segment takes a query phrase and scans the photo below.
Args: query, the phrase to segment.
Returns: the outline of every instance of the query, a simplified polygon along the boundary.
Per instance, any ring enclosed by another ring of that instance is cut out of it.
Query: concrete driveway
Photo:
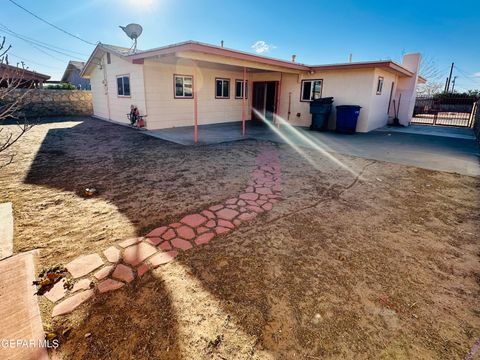
[[[245,138],[241,134],[241,124],[237,122],[199,126],[199,144],[203,145],[247,139],[268,140],[276,142],[289,143],[295,145],[319,150],[319,157],[322,150],[371,159],[396,163],[429,169],[456,173],[472,176],[480,176],[479,147],[471,129],[465,129],[421,126],[413,125],[407,128],[384,128],[367,133],[360,133],[349,135],[332,132],[317,132],[301,127],[288,127],[282,126],[279,130],[271,126],[255,124],[249,121]],[[145,132],[149,135],[184,145],[193,145],[193,127],[180,127],[178,128],[150,131]]]

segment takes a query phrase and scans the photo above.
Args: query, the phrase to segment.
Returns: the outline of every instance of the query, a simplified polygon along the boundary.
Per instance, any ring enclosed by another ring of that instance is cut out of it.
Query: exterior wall
[[[394,117],[394,109],[393,102],[398,80],[397,76],[381,69],[375,69],[375,70],[371,92],[371,100],[369,106],[369,112],[368,121],[365,128],[357,131],[370,131],[383,126],[387,125],[390,113]],[[376,92],[378,79],[380,76],[384,78],[382,93],[378,96]],[[394,85],[394,89],[392,95],[392,101],[390,104],[390,112],[389,109],[389,104],[392,82]]]
[[[476,103],[475,115],[474,119],[473,128],[475,134],[478,141],[480,142],[480,101]]]
[[[143,65],[137,64],[133,64],[111,53],[111,63],[107,65],[106,54],[102,59],[102,69],[98,65],[91,75],[90,79],[94,100],[93,104],[94,116],[104,119],[110,120],[121,123],[129,124],[126,114],[130,113],[130,106],[133,104],[137,106],[141,114],[146,114]],[[117,96],[117,75],[129,75],[130,79],[130,96],[126,97]]]
[[[235,99],[235,79],[243,79],[243,72],[239,72],[201,67],[197,67],[195,75],[195,68],[192,62],[188,60],[180,60],[175,64],[163,63],[156,61],[146,61],[144,66],[145,76],[146,103],[148,111],[147,124],[148,129],[156,129],[185,126],[192,126],[194,122],[194,99],[180,99],[174,97],[174,74],[189,75],[193,76],[194,85],[197,89],[198,125],[227,122],[242,121],[242,99]],[[230,79],[230,99],[215,99],[215,78],[225,78]],[[246,119],[250,119],[251,85],[250,76],[247,76],[248,84]]]
[[[67,82],[75,86],[79,89],[84,90],[90,90],[90,82],[88,79],[84,79],[80,77],[80,70],[76,69],[70,72],[68,77]]]
[[[334,97],[333,107],[329,122],[329,127],[334,129],[336,115],[335,106],[340,105],[358,105],[362,106],[357,127],[357,131],[369,131],[369,117],[375,73],[373,69],[366,69],[364,70],[329,70],[306,75],[282,74],[282,80],[280,100],[280,110],[279,115],[290,124],[297,126],[310,126],[311,122],[310,106],[309,102],[300,102],[301,86],[302,80],[311,79],[323,79],[322,97]],[[253,81],[272,81],[280,79],[280,73],[261,73],[253,75]],[[290,115],[288,114],[289,102],[290,104]]]
[[[418,73],[422,56],[418,53],[413,54],[408,54],[404,55],[402,63],[403,67],[414,73],[414,77],[407,77],[400,79],[397,89],[396,99],[399,99],[401,94],[399,110],[398,109],[400,124],[407,126],[410,122],[413,115],[416,97],[416,90],[418,78]]]
[[[60,116],[71,116],[92,115],[92,95],[90,91],[76,90],[62,90],[40,89],[16,89],[10,93],[4,100],[6,102],[15,101],[20,99],[21,107],[20,113],[29,118]]]

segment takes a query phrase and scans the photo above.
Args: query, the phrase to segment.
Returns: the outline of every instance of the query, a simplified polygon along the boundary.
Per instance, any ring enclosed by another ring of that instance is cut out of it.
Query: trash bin
[[[336,107],[336,131],[342,133],[356,133],[356,127],[361,107],[357,105],[340,105]]]
[[[327,97],[325,98],[321,98],[311,101],[310,106],[310,112],[312,115],[312,122],[310,128],[312,130],[323,131],[327,130],[329,116],[331,112],[333,100],[333,97]]]

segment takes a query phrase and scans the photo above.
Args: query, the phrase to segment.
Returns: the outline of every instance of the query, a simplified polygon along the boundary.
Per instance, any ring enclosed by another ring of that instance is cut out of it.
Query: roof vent
[[[295,54],[291,56],[291,62],[295,62],[296,60],[296,55]]]
[[[221,40],[220,45],[223,49],[224,46],[224,42],[225,41]]]

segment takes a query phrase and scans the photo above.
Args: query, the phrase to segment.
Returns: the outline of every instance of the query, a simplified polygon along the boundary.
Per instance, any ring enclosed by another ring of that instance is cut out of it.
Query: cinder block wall
[[[92,99],[92,95],[90,91],[80,90],[62,90],[40,89],[16,89],[7,101],[12,101],[16,99],[21,99],[22,105],[21,112],[28,118],[59,116],[75,116],[84,115],[89,116],[93,114]]]
[[[473,128],[474,131],[478,141],[480,142],[480,100],[478,103],[477,101],[476,111]]]

